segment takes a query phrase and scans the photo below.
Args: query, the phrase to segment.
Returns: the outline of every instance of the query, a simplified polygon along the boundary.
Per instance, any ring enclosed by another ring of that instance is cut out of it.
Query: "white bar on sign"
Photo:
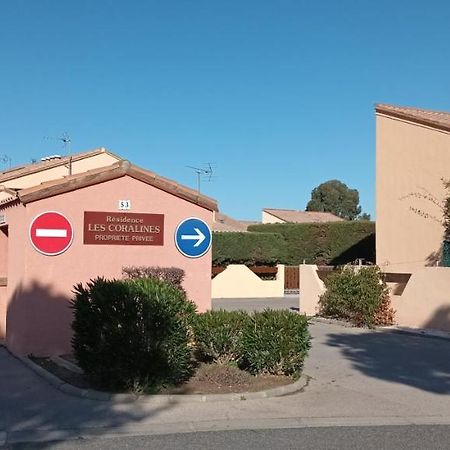
[[[67,237],[67,230],[65,229],[36,229],[36,237]]]

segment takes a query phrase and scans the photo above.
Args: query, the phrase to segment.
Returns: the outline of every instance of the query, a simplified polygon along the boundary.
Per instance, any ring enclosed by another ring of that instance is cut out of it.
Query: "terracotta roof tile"
[[[394,117],[414,122],[447,131],[450,131],[450,112],[436,111],[410,107],[405,107],[383,104],[377,104],[375,107],[376,113]]]
[[[266,208],[262,210],[281,220],[285,222],[292,223],[300,223],[323,222],[328,222],[343,221],[343,219],[331,213],[325,212],[315,212],[295,210],[281,209],[272,209]]]
[[[104,167],[91,170],[59,179],[48,181],[35,186],[18,191],[17,196],[13,200],[17,199],[24,204],[30,203],[41,199],[50,197],[119,178],[127,175],[185,200],[213,211],[218,211],[217,202],[213,199],[205,196],[190,188],[181,185],[171,180],[160,176],[155,173],[133,165],[128,161],[122,160],[109,166]]]
[[[249,225],[258,223],[259,222],[246,221],[242,221],[236,220],[224,214],[218,212],[215,214],[215,218],[212,225],[212,231],[229,232],[246,232]]]
[[[30,164],[20,166],[9,169],[0,173],[0,183],[6,181],[34,173],[36,173],[47,169],[61,166],[69,163],[70,159],[74,162],[104,153],[106,153],[116,157],[118,160],[123,159],[116,155],[115,155],[104,148],[98,148],[93,150],[53,159],[51,159]]]

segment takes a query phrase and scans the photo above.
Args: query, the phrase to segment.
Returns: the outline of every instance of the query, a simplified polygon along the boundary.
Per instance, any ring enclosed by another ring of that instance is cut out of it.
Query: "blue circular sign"
[[[184,220],[177,226],[175,233],[175,243],[178,250],[185,256],[191,258],[197,258],[202,256],[207,253],[211,246],[212,236],[211,230],[208,224],[202,220],[198,218],[191,217]]]

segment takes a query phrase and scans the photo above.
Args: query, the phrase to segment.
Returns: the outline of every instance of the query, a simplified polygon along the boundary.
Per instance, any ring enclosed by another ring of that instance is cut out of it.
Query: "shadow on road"
[[[450,394],[450,342],[446,340],[395,333],[385,333],[367,332],[362,334],[329,334],[326,344],[331,346],[339,347],[343,356],[353,363],[354,368],[368,376],[415,387],[422,390],[442,394]]]
[[[425,325],[424,328],[434,329],[439,330],[443,330],[447,331],[450,330],[450,305],[448,306],[442,306],[436,310],[434,314],[428,321]]]
[[[131,427],[136,426],[146,420],[176,406],[175,402],[147,404],[140,403],[120,404],[108,401],[96,401],[74,397],[63,393],[59,391],[35,374],[14,357],[4,348],[0,348],[0,366],[1,370],[0,379],[0,430],[9,432],[9,440],[22,442],[39,439],[41,435],[47,439],[47,432],[58,430],[58,439],[72,439],[86,429],[97,429],[100,438],[103,429],[114,428],[119,431]],[[51,447],[51,442],[41,448]]]
[[[65,438],[64,430],[67,430],[67,436],[87,428],[96,428],[101,436],[102,429],[114,427],[118,430],[139,424],[146,420],[168,411],[176,406],[176,402],[153,400],[146,403],[140,402],[122,404],[106,401],[95,401],[64,394],[39,377],[4,348],[0,346],[0,431],[8,431],[14,439],[26,441],[30,436],[34,438],[49,430],[63,430],[60,437]],[[35,352],[39,355],[47,350],[59,355],[70,350],[72,311],[69,307],[70,299],[53,292],[52,287],[35,280],[24,286],[20,286],[15,290],[7,312],[8,341],[18,353],[27,354]]]

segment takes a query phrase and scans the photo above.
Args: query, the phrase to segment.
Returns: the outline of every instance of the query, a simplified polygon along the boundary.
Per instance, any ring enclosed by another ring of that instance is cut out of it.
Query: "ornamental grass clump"
[[[162,386],[175,385],[189,378],[194,367],[190,345],[191,337],[191,326],[196,310],[195,304],[188,300],[184,292],[171,284],[157,279],[117,280],[107,280],[103,278],[96,278],[84,286],[80,283],[74,289],[75,297],[71,305],[74,311],[72,347],[79,365],[93,384],[98,388],[116,391],[155,392]]]

